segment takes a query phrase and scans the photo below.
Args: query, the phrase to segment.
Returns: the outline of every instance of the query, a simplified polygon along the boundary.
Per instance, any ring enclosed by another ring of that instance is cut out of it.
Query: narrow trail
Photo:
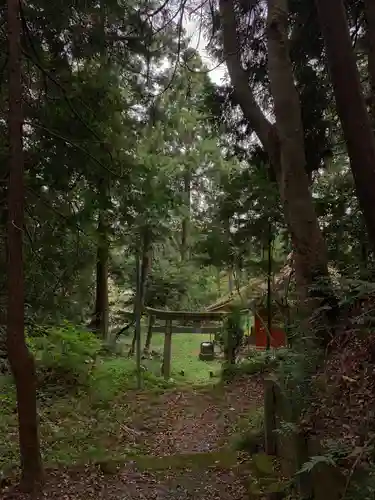
[[[219,388],[210,389],[202,388],[172,392],[163,397],[156,409],[153,409],[154,421],[149,433],[142,435],[147,447],[147,453],[151,455],[168,455],[207,452],[218,450],[227,444],[233,431],[233,427],[241,415],[246,415],[252,408],[256,408],[262,405],[263,396],[262,385],[259,380],[244,378]]]
[[[248,500],[248,493],[245,481],[248,471],[228,445],[239,418],[262,404],[263,385],[260,380],[247,378],[236,381],[220,388],[178,389],[167,392],[147,405],[147,395],[141,393],[135,402],[132,427],[146,456],[131,459],[125,464],[113,464],[112,468],[100,466],[90,466],[48,471],[44,492],[37,499],[77,500]],[[8,495],[3,500],[19,499],[24,497]]]

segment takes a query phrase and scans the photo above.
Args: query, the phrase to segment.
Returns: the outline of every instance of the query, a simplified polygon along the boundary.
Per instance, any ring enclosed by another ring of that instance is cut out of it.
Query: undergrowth
[[[181,383],[193,384],[196,385],[206,384],[211,381],[210,372],[216,377],[220,373],[221,363],[219,360],[203,361],[199,360],[200,343],[211,339],[209,334],[201,334],[179,333],[172,336],[172,360],[171,364],[172,374],[172,378]],[[161,359],[141,360],[148,371],[158,376],[160,375]],[[161,354],[163,352],[164,334],[153,334],[151,348]],[[123,348],[122,352],[126,356],[129,349],[130,341],[123,342]]]
[[[38,386],[45,389],[52,386],[56,390],[60,389],[63,391],[69,386],[76,388],[87,384],[102,346],[101,342],[93,333],[76,327],[66,322],[59,327],[52,327],[42,331],[37,335],[27,335],[27,342],[30,349],[34,356],[36,364],[38,381]]]
[[[280,389],[287,402],[287,413],[285,422],[279,426],[278,432],[285,434],[296,424],[294,430],[302,431],[308,440],[311,435],[320,445],[320,452],[308,458],[302,465],[296,477],[302,474],[311,474],[317,468],[326,467],[339,478],[336,488],[339,498],[347,500],[373,500],[375,496],[375,428],[374,423],[375,409],[375,380],[373,367],[375,358],[375,337],[373,333],[374,287],[369,283],[365,288],[363,283],[356,288],[350,285],[350,294],[345,293],[345,288],[341,287],[343,295],[340,299],[341,315],[335,330],[336,334],[326,353],[316,347],[315,337],[321,334],[322,325],[310,324],[310,331],[303,333],[297,329],[294,336],[293,348],[277,367],[276,374]]]
[[[262,407],[255,410],[248,415],[243,416],[239,421],[237,425],[237,431],[233,438],[233,446],[235,450],[246,452],[250,454],[256,453],[262,450],[264,446],[264,410]]]
[[[221,376],[224,381],[229,381],[238,376],[242,376],[246,375],[250,376],[260,374],[269,373],[275,371],[282,361],[290,356],[290,353],[285,349],[280,349],[276,351],[258,351],[254,349],[246,358],[235,364],[225,364],[222,369]]]
[[[137,386],[137,374],[133,360],[117,358],[108,358],[106,359],[101,359],[97,364],[91,375],[89,382],[88,391],[92,400],[99,404],[105,405],[111,402],[117,396],[125,391],[133,389]],[[167,389],[173,387],[173,381],[166,381],[162,378],[149,371],[144,371],[142,375],[143,385],[143,389],[152,390],[156,392],[162,392]]]
[[[135,360],[126,356],[118,345],[113,351],[106,346],[92,333],[67,323],[55,328],[38,328],[28,332],[27,341],[36,361],[38,386],[37,390],[41,445],[45,465],[81,463],[119,458],[142,452],[134,427],[134,406],[139,396],[139,418],[142,414],[142,405],[150,406],[154,397],[156,402],[162,394],[180,384],[212,383],[209,371],[217,372],[220,362],[206,363],[198,360],[199,345],[207,336],[177,334],[173,340],[172,379],[166,382],[160,375],[161,357],[142,360],[143,367],[142,376],[144,392],[136,391],[137,381]],[[16,413],[16,394],[14,384],[10,375],[0,375],[0,476],[19,464],[18,447],[18,431]],[[162,352],[163,335],[154,335],[152,349]]]

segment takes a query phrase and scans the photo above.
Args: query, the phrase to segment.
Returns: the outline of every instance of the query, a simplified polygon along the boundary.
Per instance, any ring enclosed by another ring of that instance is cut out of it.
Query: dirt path
[[[248,472],[245,465],[240,463],[235,454],[226,446],[232,435],[234,426],[238,419],[262,403],[262,382],[254,379],[243,379],[218,389],[189,389],[170,391],[146,405],[145,394],[139,395],[134,404],[133,429],[147,456],[131,459],[125,464],[103,464],[95,466],[48,471],[44,493],[37,498],[47,498],[53,500],[155,500],[247,500],[248,494],[244,480]],[[4,500],[24,498],[8,493]]]
[[[151,409],[152,413],[149,422],[153,422],[143,435],[143,440],[146,445],[148,454],[155,455],[169,455],[191,453],[208,452],[219,449],[226,445],[233,431],[233,427],[241,415],[246,415],[254,408],[261,407],[263,396],[262,385],[259,380],[246,378],[237,380],[221,388],[209,389],[193,389],[170,393],[164,396],[160,402]]]

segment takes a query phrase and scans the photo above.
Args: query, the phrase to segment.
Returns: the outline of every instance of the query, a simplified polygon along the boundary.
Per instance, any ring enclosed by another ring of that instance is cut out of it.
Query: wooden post
[[[299,431],[295,436],[296,458],[296,470],[299,471],[305,462],[307,462],[309,458],[308,447],[308,442],[306,437],[303,431]],[[305,499],[313,498],[312,477],[310,474],[305,472],[297,475],[296,477],[298,489],[302,498],[307,498]],[[327,497],[332,499],[332,496]]]
[[[136,259],[136,268],[137,272],[136,285],[136,298],[135,317],[136,321],[135,326],[136,350],[136,360],[137,382],[137,388],[140,389],[142,388],[142,381],[141,358],[141,322],[142,310],[141,271],[141,267],[140,258],[137,252]]]
[[[149,315],[148,319],[149,317],[148,327],[146,340],[144,348],[144,352],[147,353],[150,349],[152,339],[153,327],[153,326],[155,322],[155,316],[151,315]]]
[[[266,340],[266,350],[269,351],[271,346],[272,324],[272,315],[273,311],[272,304],[272,291],[271,287],[272,271],[272,229],[271,222],[269,222],[268,232],[269,230],[268,239],[268,261],[267,284],[267,328],[268,330]]]
[[[169,380],[171,371],[171,354],[172,332],[172,319],[166,319],[165,328],[164,350],[163,365],[163,374],[165,380]]]
[[[276,436],[275,432],[276,426],[276,420],[275,416],[276,412],[275,397],[275,385],[274,381],[270,379],[266,379],[264,382],[264,420],[265,442],[265,452],[269,455],[276,455]]]

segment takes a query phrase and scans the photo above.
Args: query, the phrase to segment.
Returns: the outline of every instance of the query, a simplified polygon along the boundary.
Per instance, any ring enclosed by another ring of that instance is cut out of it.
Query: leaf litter
[[[207,388],[186,388],[167,391],[156,399],[154,394],[150,400],[145,392],[133,394],[133,414],[131,422],[118,423],[122,441],[127,436],[142,449],[143,457],[129,457],[111,466],[107,463],[47,469],[43,493],[33,497],[38,500],[179,500],[242,500],[248,498],[248,488],[246,482],[248,471],[243,457],[235,454],[228,446],[238,419],[263,404],[263,384],[259,378],[240,377],[229,384]],[[2,500],[21,500],[30,498],[10,488],[0,494]]]

